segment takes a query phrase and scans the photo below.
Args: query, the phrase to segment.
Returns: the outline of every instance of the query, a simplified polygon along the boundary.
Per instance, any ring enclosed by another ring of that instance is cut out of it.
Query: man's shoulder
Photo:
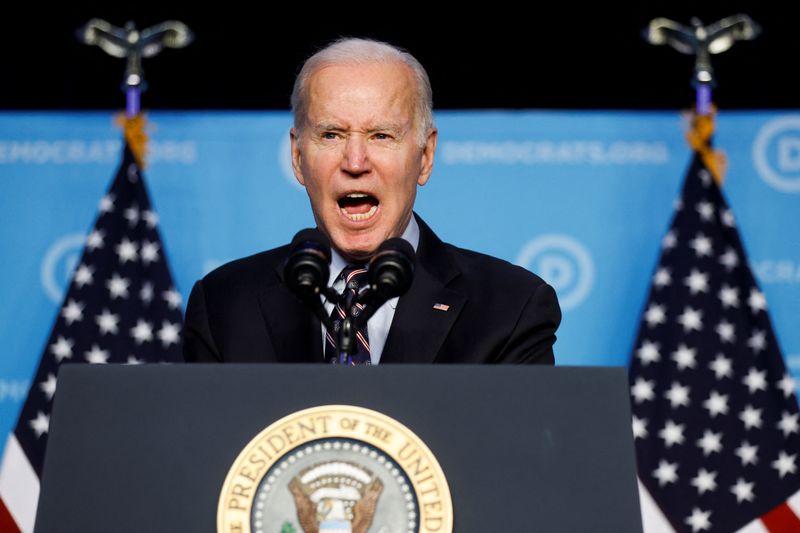
[[[494,256],[468,249],[458,247],[448,243],[443,244],[456,264],[460,272],[468,281],[487,285],[500,290],[520,290],[531,293],[546,282],[542,278],[526,269]]]
[[[278,271],[288,255],[289,245],[285,245],[280,247],[265,251],[231,261],[216,268],[203,277],[202,282],[207,289],[211,287],[226,289],[238,287],[251,287],[255,285],[270,285],[279,281]]]

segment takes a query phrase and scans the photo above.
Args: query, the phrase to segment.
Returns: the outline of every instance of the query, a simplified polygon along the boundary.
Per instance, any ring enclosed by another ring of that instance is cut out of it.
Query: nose
[[[370,172],[370,166],[366,140],[362,135],[352,134],[347,137],[345,144],[341,167],[343,171],[355,177]]]

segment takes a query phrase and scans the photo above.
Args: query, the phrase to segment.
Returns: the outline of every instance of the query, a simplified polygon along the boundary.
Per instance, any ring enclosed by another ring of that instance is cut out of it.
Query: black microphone
[[[408,290],[413,280],[415,254],[412,245],[402,238],[391,238],[382,243],[371,260],[368,271],[370,284],[372,288],[384,301],[404,294]]]
[[[292,241],[288,260],[284,268],[284,279],[289,288],[309,309],[317,315],[326,327],[330,325],[330,319],[320,299],[320,295],[327,287],[330,271],[331,253],[330,242],[326,235],[317,229],[313,228],[306,228],[296,234]]]
[[[365,306],[364,310],[355,318],[356,328],[362,327],[377,310],[389,299],[403,295],[409,288],[413,280],[415,253],[412,246],[405,240],[401,238],[391,238],[382,243],[370,261],[368,269],[369,288],[359,299],[359,303]]]

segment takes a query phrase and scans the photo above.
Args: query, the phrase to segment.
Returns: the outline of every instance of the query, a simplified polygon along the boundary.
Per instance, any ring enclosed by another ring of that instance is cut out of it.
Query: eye
[[[390,134],[386,133],[377,133],[373,135],[376,140],[388,140],[392,138]]]
[[[330,140],[334,140],[339,136],[334,132],[323,132],[321,136],[323,138],[321,139]]]

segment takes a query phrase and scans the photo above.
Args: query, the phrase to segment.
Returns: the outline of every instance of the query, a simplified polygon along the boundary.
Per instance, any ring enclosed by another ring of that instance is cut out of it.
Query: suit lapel
[[[449,255],[445,246],[423,221],[417,216],[420,233],[414,281],[407,294],[400,298],[381,359],[381,363],[433,363],[440,349],[468,298],[463,293],[448,287],[449,283],[460,275]]]
[[[323,362],[321,327],[319,320],[309,311],[295,295],[291,293],[282,281],[283,263],[276,269],[279,281],[264,288],[258,295],[260,311],[267,327],[277,362],[295,363],[300,362]]]

